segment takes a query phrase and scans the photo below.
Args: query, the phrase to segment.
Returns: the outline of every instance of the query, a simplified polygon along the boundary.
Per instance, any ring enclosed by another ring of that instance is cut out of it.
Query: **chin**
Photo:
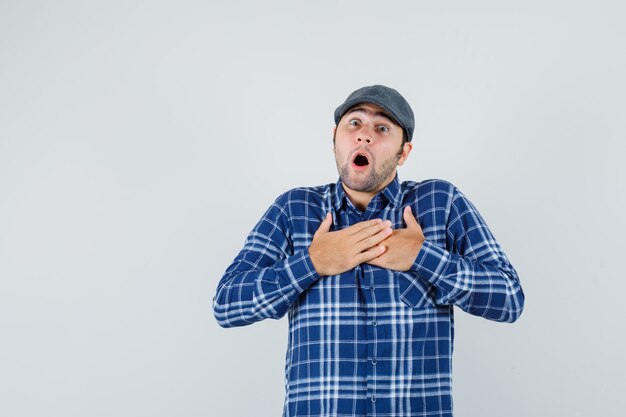
[[[345,180],[342,177],[342,183],[352,190],[354,191],[371,193],[372,192],[377,192],[380,188],[380,184],[373,184],[369,182],[365,181],[353,181],[349,179]]]

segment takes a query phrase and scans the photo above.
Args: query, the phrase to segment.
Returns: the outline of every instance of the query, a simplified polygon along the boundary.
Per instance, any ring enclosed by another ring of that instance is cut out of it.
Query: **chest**
[[[354,209],[345,209],[336,211],[329,207],[322,206],[303,215],[298,218],[292,219],[291,230],[291,240],[293,253],[308,248],[311,244],[314,236],[327,212],[332,212],[333,221],[331,231],[338,231],[368,220],[378,219],[391,221],[393,230],[407,227],[403,218],[403,211],[405,206],[399,207],[387,207],[381,210],[360,212]],[[446,211],[415,202],[411,205],[412,211],[421,227],[426,239],[445,247],[446,234]]]

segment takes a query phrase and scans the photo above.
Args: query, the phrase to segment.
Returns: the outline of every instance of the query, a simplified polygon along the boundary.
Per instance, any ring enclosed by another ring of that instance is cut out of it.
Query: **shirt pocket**
[[[399,297],[404,304],[411,308],[416,309],[432,308],[436,306],[435,296],[436,297],[434,288],[430,285],[424,282],[417,276],[413,273],[409,272],[395,272],[398,285]]]

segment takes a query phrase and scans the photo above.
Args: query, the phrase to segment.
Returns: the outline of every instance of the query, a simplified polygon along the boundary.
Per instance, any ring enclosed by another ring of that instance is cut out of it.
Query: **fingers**
[[[358,254],[355,258],[358,260],[358,264],[367,263],[372,260],[379,257],[385,253],[386,249],[383,245],[378,245],[369,249]]]
[[[362,222],[345,229],[348,234],[355,243],[368,238],[382,231],[387,230],[391,231],[391,227],[392,223],[388,220],[375,219],[370,221]],[[350,230],[352,228],[356,226],[360,226],[358,229]]]
[[[377,233],[373,235],[367,237],[358,242],[356,246],[359,251],[363,251],[373,247],[377,245],[389,237],[393,232],[391,228],[391,223],[387,221],[382,224],[385,224],[384,228]]]
[[[376,219],[359,223],[341,231],[347,233],[349,244],[358,253],[368,250],[387,238],[388,236],[392,234],[391,222],[388,220]]]
[[[410,206],[406,206],[403,213],[403,217],[405,222],[407,226],[407,228],[414,228],[415,226],[419,226],[419,225],[415,217],[413,216],[411,207]]]
[[[393,231],[391,227],[392,223],[388,220],[376,219],[361,222],[339,231],[335,232],[342,236],[342,239],[347,239],[348,246],[359,252],[367,250],[371,248],[387,238]],[[331,213],[328,213],[314,234],[314,239],[322,234],[329,233],[333,222]]]
[[[375,227],[383,223],[383,219],[374,219],[372,220],[364,221],[353,225],[345,229],[344,229],[348,235],[355,235],[360,232],[365,231],[370,228]]]
[[[316,236],[320,233],[326,233],[330,231],[330,228],[332,224],[332,216],[330,212],[329,211],[326,215],[326,216],[320,225],[315,233]]]

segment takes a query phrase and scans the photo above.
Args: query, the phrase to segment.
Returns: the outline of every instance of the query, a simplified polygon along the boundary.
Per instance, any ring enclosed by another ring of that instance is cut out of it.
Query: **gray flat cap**
[[[415,125],[414,114],[410,106],[400,93],[394,89],[381,85],[374,85],[360,88],[349,95],[345,101],[335,111],[334,115],[335,123],[338,124],[343,115],[351,108],[358,104],[369,103],[377,105],[384,109],[405,132],[408,141],[411,141]]]

